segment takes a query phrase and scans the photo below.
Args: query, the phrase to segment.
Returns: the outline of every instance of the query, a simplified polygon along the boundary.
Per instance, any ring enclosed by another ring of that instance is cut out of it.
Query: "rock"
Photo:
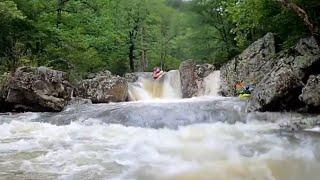
[[[102,73],[97,73],[95,76],[90,79],[87,79],[80,82],[77,87],[77,91],[75,93],[76,96],[82,98],[89,99],[94,103],[102,103],[117,102],[121,102],[125,101],[128,95],[128,84],[125,78],[123,78],[119,76],[112,76],[110,72],[106,71]]]
[[[74,97],[68,102],[68,106],[73,106],[77,105],[78,106],[87,104],[90,105],[92,104],[92,101],[89,99],[85,99],[78,97]]]
[[[311,76],[310,76],[308,81],[305,87],[303,88],[302,93],[299,97],[301,101],[303,101],[308,106],[312,109],[317,112],[320,112],[320,75],[315,76],[313,75]]]
[[[197,86],[196,79],[197,79],[195,71],[196,69],[196,65],[194,61],[192,60],[186,60],[180,64],[179,70],[180,74],[182,91],[183,98],[190,98],[194,96],[197,92]]]
[[[5,112],[10,111],[8,110],[12,108],[10,104],[5,101],[6,99],[6,97],[8,93],[9,82],[8,81],[9,74],[6,73],[0,76],[0,112]]]
[[[301,39],[296,46],[288,53],[288,52],[280,54],[278,57],[280,59],[273,69],[264,78],[256,87],[252,94],[251,98],[248,105],[248,111],[269,111],[292,110],[298,110],[304,107],[304,103],[299,98],[303,88],[310,75],[320,73],[319,67],[320,63],[320,48],[316,49],[314,46],[315,42],[313,38]],[[305,90],[305,97],[307,97],[308,92]]]
[[[212,65],[212,64],[204,63],[206,64],[196,65],[195,71],[198,79],[202,79],[206,77],[211,74],[211,73],[215,71],[215,66]]]
[[[235,85],[237,81],[242,81],[246,84],[254,85],[258,84],[269,71],[273,68],[274,64],[273,57],[276,55],[275,40],[273,33],[269,33],[262,38],[258,40],[251,45],[238,56],[223,66],[221,68],[221,87],[222,87],[221,91],[222,95],[227,96],[232,96],[236,95],[235,92]]]
[[[194,96],[202,95],[204,90],[204,79],[212,73],[214,72],[215,68],[214,66],[210,64],[206,64],[196,65],[196,63],[192,60],[187,60],[183,62],[182,62],[179,67],[181,82],[183,98],[190,98]]]
[[[288,122],[284,122],[280,124],[279,125],[281,130],[283,131],[290,132],[294,132],[301,131],[307,129],[311,129],[320,125],[320,116],[316,116],[314,117],[303,117],[290,119],[290,121]]]
[[[292,69],[288,66],[280,67],[276,67],[267,75],[265,77],[257,86],[253,92],[248,106],[248,111],[275,111],[289,109],[294,109],[300,104],[297,98],[296,98],[300,93],[303,86],[303,82],[296,75]],[[289,102],[291,105],[291,107],[288,107]]]
[[[124,77],[127,81],[128,83],[132,83],[137,81],[139,77],[137,73],[126,73]]]
[[[8,93],[6,98],[6,102],[13,104],[13,110],[20,111],[61,111],[67,104],[71,97],[72,88],[69,82],[69,77],[65,72],[53,70],[49,69],[45,67],[21,67],[16,70],[14,74],[13,73],[9,79]]]
[[[319,54],[319,48],[316,41],[314,37],[309,37],[311,38],[304,38],[299,41],[295,47],[294,50],[301,55],[304,55],[309,53],[310,54]]]
[[[103,71],[96,73],[89,73],[86,77],[86,79],[92,79],[98,76],[111,77],[112,77],[112,73],[110,71],[106,70],[104,71]]]

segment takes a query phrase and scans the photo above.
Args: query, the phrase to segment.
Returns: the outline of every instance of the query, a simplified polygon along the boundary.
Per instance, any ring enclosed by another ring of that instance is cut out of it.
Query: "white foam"
[[[0,150],[0,174],[9,174],[8,179],[16,177],[14,173],[10,177],[10,172],[14,172],[18,169],[22,175],[21,179],[38,179],[46,174],[63,179],[200,179],[316,179],[320,176],[319,147],[319,141],[310,137],[292,141],[286,137],[282,137],[271,131],[279,128],[274,124],[253,122],[249,124],[238,123],[231,125],[222,123],[210,124],[198,124],[179,128],[178,130],[125,127],[121,125],[112,125],[92,124],[88,126],[80,123],[73,123],[67,126],[56,126],[48,124],[32,122],[12,121],[12,122],[0,125]]]
[[[138,80],[137,82],[129,84],[129,91],[128,89],[129,99],[132,101],[144,101],[160,99],[181,99],[182,97],[181,86],[180,74],[178,70],[171,70],[173,71],[166,72],[162,78],[158,80],[153,80],[150,74],[150,77],[146,77],[145,75],[141,75]]]

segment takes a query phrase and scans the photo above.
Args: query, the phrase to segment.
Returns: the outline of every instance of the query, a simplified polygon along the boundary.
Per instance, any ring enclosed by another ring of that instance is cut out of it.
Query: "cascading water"
[[[182,97],[181,86],[180,74],[178,70],[173,70],[168,72],[164,75],[164,76],[157,80],[153,80],[152,77],[151,73],[138,73],[138,79],[136,82],[132,83],[129,84],[129,99],[132,101],[146,100],[159,99],[181,99]]]
[[[180,74],[178,70],[173,70],[166,73],[163,77],[158,80],[153,80],[151,73],[137,73],[138,79],[136,82],[129,84],[129,100],[134,101],[144,100],[163,99],[182,99],[182,90],[181,83]],[[202,80],[204,81],[199,83],[201,84],[198,84],[199,88],[198,96],[219,96],[220,84],[220,71],[214,71]]]
[[[235,179],[240,180],[255,179],[276,180],[297,180],[304,179],[317,180],[320,176],[320,150],[319,135],[315,133],[302,132],[295,134],[282,133],[278,124],[283,121],[289,121],[293,119],[305,119],[304,115],[289,113],[245,113],[246,102],[235,98],[216,97],[219,84],[219,72],[217,71],[205,78],[200,95],[210,95],[214,97],[200,97],[188,99],[181,99],[181,90],[180,75],[178,71],[170,71],[159,81],[151,80],[151,73],[139,73],[139,80],[129,85],[129,95],[132,100],[151,100],[131,102],[102,104],[91,104],[78,102],[67,107],[62,113],[29,113],[0,115],[0,179],[76,179],[147,180],[151,179],[160,180],[173,180],[182,179],[193,180],[220,179],[224,180]],[[157,98],[167,100],[159,101],[152,101]]]
[[[319,136],[301,133],[288,135],[279,133],[279,126],[275,123],[266,122],[262,120],[279,121],[294,118],[294,114],[268,113],[247,114],[244,112],[245,102],[230,98],[197,99],[150,102],[134,102],[115,104],[107,104],[70,106],[62,113],[30,113],[0,116],[0,179],[78,179],[145,180],[154,179],[158,180],[195,179],[199,180],[214,179],[227,180],[231,179],[244,180],[250,179],[283,180],[298,180],[302,179],[315,180],[319,179],[320,173],[320,149]],[[222,123],[226,121],[234,124]],[[60,123],[60,126],[52,125]]]
[[[202,85],[198,93],[198,96],[219,96],[220,86],[220,70],[219,72],[218,70],[213,72],[203,79]]]

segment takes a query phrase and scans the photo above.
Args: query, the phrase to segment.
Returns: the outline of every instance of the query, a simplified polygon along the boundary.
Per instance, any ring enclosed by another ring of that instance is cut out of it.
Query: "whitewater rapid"
[[[318,179],[320,166],[319,157],[320,148],[318,139],[311,136],[282,136],[275,132],[278,127],[274,124],[253,122],[249,124],[238,123],[231,125],[222,123],[210,124],[197,124],[181,127],[176,130],[168,129],[155,129],[136,127],[128,127],[114,124],[104,125],[98,124],[89,126],[76,122],[66,126],[58,126],[36,122],[14,121],[0,125],[0,177],[6,179],[116,179],[120,180],[133,179],[141,180],[156,179],[278,179],[287,180]]]
[[[225,180],[252,180],[256,179],[269,180],[279,179],[284,180],[317,179],[320,175],[320,144],[317,136],[303,133],[293,134],[282,133],[279,128],[279,122],[302,117],[292,113],[246,113],[246,102],[235,98],[226,98],[218,96],[220,85],[220,71],[215,71],[205,78],[202,83],[198,84],[199,90],[196,98],[182,99],[182,90],[179,70],[167,72],[160,80],[153,80],[150,73],[138,73],[138,81],[129,84],[128,96],[132,102],[101,104],[91,104],[84,101],[74,102],[61,113],[32,113],[0,115],[0,179],[39,179],[86,180],[90,179],[121,180],[206,180],[210,179]]]
[[[146,101],[163,99],[166,100],[178,99],[182,99],[183,95],[182,90],[182,84],[179,70],[172,70],[165,73],[161,78],[156,80],[152,79],[152,73],[145,72],[141,72],[135,73],[138,79],[134,82],[129,83],[128,92],[130,102],[131,101]],[[219,96],[220,88],[220,71],[214,71],[202,80],[196,80],[198,89],[194,96],[198,97],[207,96]]]

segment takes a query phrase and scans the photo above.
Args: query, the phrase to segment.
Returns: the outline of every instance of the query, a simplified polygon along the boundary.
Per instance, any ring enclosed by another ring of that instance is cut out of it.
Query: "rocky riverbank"
[[[306,38],[299,41],[296,46],[286,51],[277,51],[277,44],[274,35],[269,33],[251,45],[242,53],[230,61],[221,68],[221,94],[224,96],[236,96],[235,89],[235,84],[242,80],[245,84],[256,86],[249,101],[247,111],[290,111],[310,113],[320,113],[320,49],[313,38]],[[139,73],[131,73],[127,74],[123,77],[112,75],[110,71],[105,71],[94,74],[90,74],[87,78],[71,86],[67,73],[43,67],[21,67],[11,74],[1,83],[0,90],[0,112],[17,111],[62,111],[68,103],[74,97],[88,99],[95,103],[123,102],[128,100],[128,84],[138,80]],[[208,64],[198,65],[192,60],[188,60],[181,63],[179,70],[181,79],[181,87],[183,99],[203,95],[207,81],[213,81],[208,77],[216,71],[215,66]]]
[[[240,81],[252,85],[256,87],[253,92],[248,105],[248,111],[293,111],[317,113],[320,112],[320,102],[319,93],[320,85],[319,80],[320,68],[320,49],[314,38],[306,38],[299,41],[296,46],[287,51],[276,52],[276,43],[273,34],[269,33],[264,37],[254,43],[240,55],[232,60],[221,68],[222,90],[222,94],[226,96],[235,96],[235,84]]]

